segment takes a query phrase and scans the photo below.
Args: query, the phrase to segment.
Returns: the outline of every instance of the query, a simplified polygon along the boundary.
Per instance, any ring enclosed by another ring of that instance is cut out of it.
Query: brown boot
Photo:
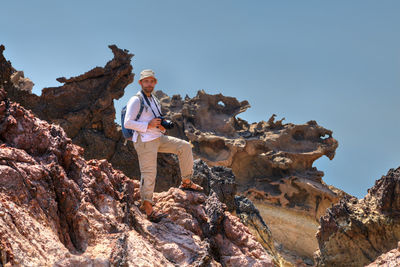
[[[183,181],[182,179],[181,185],[178,187],[181,189],[187,189],[197,191],[201,191],[205,190],[199,185],[193,182],[189,179],[184,179]]]
[[[152,206],[151,202],[144,200],[139,208],[141,212],[146,214],[147,215],[151,213],[153,209]]]
[[[154,211],[152,205],[149,201],[143,201],[143,202],[139,209],[146,214],[148,220],[152,222],[158,223],[159,222],[164,218],[168,216],[169,215],[157,212]]]

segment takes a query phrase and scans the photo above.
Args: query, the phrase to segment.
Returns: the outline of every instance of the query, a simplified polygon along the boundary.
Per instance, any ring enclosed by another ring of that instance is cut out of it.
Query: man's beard
[[[142,87],[142,90],[146,93],[152,93],[152,92],[154,89],[154,87],[150,86],[146,87]]]

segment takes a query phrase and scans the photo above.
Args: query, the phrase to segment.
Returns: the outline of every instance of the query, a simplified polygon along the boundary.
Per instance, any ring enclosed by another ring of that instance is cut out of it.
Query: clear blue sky
[[[34,92],[39,95],[43,87],[58,86],[57,77],[79,75],[96,66],[102,66],[113,57],[107,45],[115,44],[134,53],[133,64],[135,74],[145,67],[154,69],[159,79],[158,88],[170,95],[177,94],[194,96],[200,88],[211,94],[219,93],[249,101],[253,108],[238,116],[252,122],[266,120],[274,113],[288,122],[300,124],[314,119],[322,126],[331,130],[340,144],[335,158],[331,161],[325,157],[316,161],[314,165],[325,173],[324,181],[358,197],[363,197],[378,178],[392,168],[400,166],[400,91],[400,1],[341,0],[337,1],[189,1],[185,0],[135,1],[28,1],[2,1],[0,20],[0,42],[6,46],[5,54],[15,68],[22,70],[35,83]],[[137,80],[126,89],[125,96],[116,103],[117,112],[138,89]]]

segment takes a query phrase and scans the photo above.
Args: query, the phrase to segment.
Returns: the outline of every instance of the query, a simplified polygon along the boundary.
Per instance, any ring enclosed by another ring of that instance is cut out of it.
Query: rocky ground
[[[77,77],[56,79],[64,85],[59,87],[45,88],[40,96],[30,93],[33,83],[21,72],[15,70],[2,54],[4,47],[0,46],[0,99],[0,246],[1,264],[73,266],[105,265],[126,266],[270,266],[363,266],[374,261],[378,266],[397,261],[395,246],[399,240],[399,199],[398,170],[393,170],[373,187],[365,199],[359,200],[323,182],[323,172],[313,167],[313,162],[324,155],[333,160],[338,143],[332,136],[332,132],[312,121],[299,125],[277,121],[274,114],[269,120],[250,124],[236,116],[250,107],[249,103],[219,94],[211,96],[202,90],[193,98],[176,95],[169,97],[160,91],[156,92],[166,114],[177,126],[167,134],[191,141],[196,159],[194,179],[205,188],[205,194],[184,191],[174,188],[180,183],[177,159],[171,154],[160,154],[158,161],[157,194],[157,209],[171,215],[159,224],[149,223],[137,209],[139,171],[136,153],[130,141],[126,144],[116,123],[113,101],[123,96],[125,87],[134,80],[131,62],[132,54],[112,45],[113,58],[103,67],[97,67]]]
[[[314,161],[324,155],[333,159],[338,143],[332,136],[332,132],[320,126],[314,121],[310,121],[303,125],[285,124],[283,120],[275,121],[275,114],[267,121],[250,124],[236,116],[251,106],[247,101],[238,102],[237,98],[220,95],[210,95],[201,90],[192,98],[177,95],[170,97],[158,90],[157,95],[161,101],[164,113],[175,122],[176,127],[167,134],[191,141],[196,159],[200,159],[210,166],[224,166],[232,169],[238,192],[252,200],[260,211],[261,216],[268,224],[276,241],[283,252],[288,249],[304,259],[312,260],[314,251],[319,247],[314,235],[317,230],[319,218],[328,207],[339,200],[340,196],[322,181],[323,173],[312,166]],[[74,143],[84,148],[84,159],[105,159],[112,163],[113,167],[122,171],[129,177],[138,180],[139,174],[136,153],[130,141],[126,146],[119,127],[115,122],[115,109],[112,101],[121,97],[126,86],[133,81],[131,59],[133,55],[114,46],[109,46],[115,57],[103,67],[97,67],[77,77],[56,79],[65,84],[59,87],[45,88],[40,96],[34,95],[25,89],[31,84],[13,69],[10,63],[1,55],[1,70],[5,79],[11,80],[5,87],[9,97],[32,111],[39,118],[62,126]],[[176,158],[168,154],[160,154],[158,160],[158,173],[155,191],[164,191],[179,184],[179,170]],[[308,245],[298,246],[299,242]],[[232,205],[228,205],[229,209],[233,209]]]
[[[215,192],[208,196],[202,193],[193,192],[172,188],[155,196],[156,204],[155,209],[170,215],[159,223],[151,223],[140,212],[135,204],[139,199],[138,182],[127,177],[120,171],[114,170],[106,160],[84,160],[82,149],[72,143],[60,126],[50,124],[37,118],[18,104],[8,101],[4,90],[0,89],[0,253],[2,266],[161,266],[273,266],[277,264],[276,259],[266,251],[239,219],[228,212],[227,206],[219,201]]]

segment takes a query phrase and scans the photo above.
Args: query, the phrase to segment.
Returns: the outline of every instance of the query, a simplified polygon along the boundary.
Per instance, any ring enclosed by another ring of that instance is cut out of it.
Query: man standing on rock
[[[185,189],[190,189],[198,191],[203,191],[202,187],[192,182],[191,179],[193,171],[193,159],[191,145],[186,141],[173,137],[165,135],[166,130],[161,124],[161,107],[158,101],[152,93],[157,82],[154,72],[149,69],[141,71],[139,83],[143,89],[128,101],[124,124],[125,128],[135,130],[132,139],[138,155],[141,177],[140,187],[141,203],[140,209],[145,212],[149,220],[157,222],[161,220],[165,215],[153,212],[153,207],[154,203],[152,199],[154,190],[157,170],[157,153],[172,153],[178,155],[180,169],[182,177],[180,188]],[[141,114],[137,117],[141,109]],[[144,104],[144,108],[140,107]]]

